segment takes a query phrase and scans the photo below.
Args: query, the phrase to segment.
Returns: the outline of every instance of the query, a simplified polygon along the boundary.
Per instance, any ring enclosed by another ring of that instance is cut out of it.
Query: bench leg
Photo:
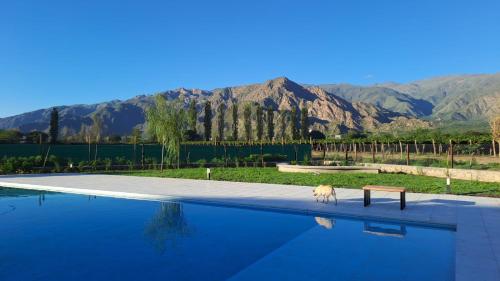
[[[400,195],[400,208],[401,210],[405,209],[406,205],[406,203],[405,192],[401,192]]]
[[[371,201],[370,194],[371,196],[370,191],[371,190],[364,190],[364,207],[365,207],[369,205],[370,205]]]

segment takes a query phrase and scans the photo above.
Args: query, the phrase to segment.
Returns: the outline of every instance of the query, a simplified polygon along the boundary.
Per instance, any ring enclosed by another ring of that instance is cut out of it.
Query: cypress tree
[[[191,100],[189,106],[188,115],[189,129],[193,131],[195,135],[197,133],[196,129],[197,121],[197,117],[196,102],[193,98],[193,100]]]
[[[260,141],[262,140],[263,134],[264,125],[263,114],[263,108],[259,105],[257,105],[256,110],[256,128],[257,140]]]
[[[306,107],[302,107],[304,108],[301,108],[301,138],[303,139],[307,139],[309,134],[309,124],[308,115],[308,111]]]
[[[267,121],[267,135],[269,140],[271,141],[274,137],[274,113],[273,108],[269,106],[267,109],[267,115],[266,113]]]
[[[281,136],[284,140],[286,137],[286,131],[288,120],[288,112],[285,110],[281,110],[280,113],[280,125],[279,130],[280,138]]]
[[[49,133],[50,137],[50,142],[51,144],[55,144],[57,141],[58,136],[59,132],[59,117],[58,110],[55,108],[53,108],[51,112],[50,125]]]
[[[297,108],[295,107],[293,107],[291,111],[291,131],[292,139],[295,140],[299,139],[299,131],[297,126],[298,124],[297,112]]]
[[[245,137],[247,141],[250,141],[251,139],[252,132],[251,113],[251,105],[249,104],[247,104],[244,109],[244,121]]]
[[[218,140],[223,141],[224,139],[224,133],[225,121],[224,117],[225,113],[225,105],[222,103],[220,103],[217,109],[217,127],[218,137],[217,135]]]
[[[232,109],[232,139],[236,141],[237,139],[238,141],[238,106],[237,104],[233,104]]]
[[[211,137],[212,121],[212,114],[211,103],[212,102],[208,101],[205,103],[204,110],[204,128],[205,140],[208,141],[209,141]]]

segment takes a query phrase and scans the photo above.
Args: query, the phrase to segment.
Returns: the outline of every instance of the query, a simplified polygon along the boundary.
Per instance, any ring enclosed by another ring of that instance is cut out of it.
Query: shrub
[[[206,161],[205,159],[201,159],[197,161],[196,162],[200,168],[204,168],[205,167],[207,162]]]
[[[310,160],[308,155],[304,155],[304,157],[302,163],[304,165],[310,165]]]
[[[107,171],[111,170],[112,166],[112,160],[109,158],[105,158],[104,160],[105,170]]]

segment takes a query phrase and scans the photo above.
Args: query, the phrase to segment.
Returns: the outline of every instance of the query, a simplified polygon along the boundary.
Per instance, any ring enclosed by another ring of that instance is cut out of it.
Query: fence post
[[[410,163],[410,154],[409,149],[409,145],[407,142],[406,147],[406,165],[408,166]]]
[[[385,160],[385,151],[384,142],[381,142],[381,147],[382,159]]]
[[[495,158],[497,153],[496,152],[496,145],[494,137],[492,140],[492,145],[493,155]]]
[[[353,140],[354,150],[354,162],[358,161],[357,160],[357,145]]]
[[[260,152],[261,164],[263,168],[264,166],[263,151],[263,144],[261,139],[260,144]]]
[[[142,142],[141,147],[141,166],[143,170],[144,168],[144,145]]]
[[[373,141],[371,145],[372,159],[372,161],[373,163],[377,162],[375,160],[375,149]]]
[[[403,158],[403,148],[402,143],[399,139],[400,153],[400,157],[402,161]]]
[[[348,163],[348,149],[349,151],[347,144],[345,147],[345,158],[346,166]]]
[[[450,140],[450,150],[451,166],[452,170],[454,167],[454,158],[453,153],[454,155],[453,150],[453,142],[454,141]]]
[[[226,168],[228,163],[227,158],[227,148],[225,142],[223,146],[224,150],[224,156],[225,166]]]

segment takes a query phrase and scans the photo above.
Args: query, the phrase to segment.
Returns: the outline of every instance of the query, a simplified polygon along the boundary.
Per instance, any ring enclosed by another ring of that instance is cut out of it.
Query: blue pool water
[[[454,280],[454,231],[449,229],[331,217],[322,217],[186,203],[140,201],[0,188],[0,280],[126,280],[341,280],[420,280]]]

